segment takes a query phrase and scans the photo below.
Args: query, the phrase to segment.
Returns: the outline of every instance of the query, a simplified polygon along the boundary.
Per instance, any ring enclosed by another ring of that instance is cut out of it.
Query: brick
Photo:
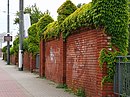
[[[18,55],[16,54],[14,54],[10,56],[10,62],[15,65],[18,65]]]
[[[30,57],[28,52],[24,52],[23,57],[23,68],[27,70],[30,70]]]
[[[35,56],[31,53],[29,54],[30,60],[29,58],[30,62],[29,60],[30,64],[30,71],[33,72],[35,71],[36,67],[36,60]]]

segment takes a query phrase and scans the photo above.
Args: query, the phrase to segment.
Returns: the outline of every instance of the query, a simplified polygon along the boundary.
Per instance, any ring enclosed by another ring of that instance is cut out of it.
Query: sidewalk
[[[57,86],[54,82],[48,81],[49,80],[39,78],[39,76],[35,74],[25,71],[18,71],[18,67],[17,67],[14,65],[6,65],[6,61],[5,63],[4,61],[0,59],[0,97],[76,97],[75,95],[67,93],[66,91],[65,93],[63,89],[57,89],[56,86]]]

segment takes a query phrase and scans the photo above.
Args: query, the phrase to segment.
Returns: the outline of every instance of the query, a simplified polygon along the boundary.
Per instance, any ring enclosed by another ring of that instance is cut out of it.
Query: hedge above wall
[[[10,55],[13,55],[14,53],[14,48],[12,46],[10,49]]]
[[[59,37],[59,33],[60,35],[59,30],[59,26],[57,21],[55,21],[49,24],[44,28],[43,35],[45,40],[53,38],[55,38]]]
[[[59,24],[61,24],[64,20],[64,19],[74,12],[77,8],[70,0],[66,0],[66,2],[65,2],[59,7],[57,11],[58,15],[57,19]]]
[[[37,26],[36,28],[37,24],[38,23],[36,23],[32,25],[28,30],[29,35],[27,40],[28,42],[28,50],[29,52],[34,54],[34,55],[39,52],[39,41],[37,33]]]
[[[73,31],[74,30],[78,29],[76,28],[85,27],[90,27],[91,24],[92,26],[92,21],[93,23],[90,11],[91,9],[91,3],[83,5],[81,8],[79,8],[73,13],[66,18],[63,22],[60,27],[62,34],[62,35],[64,39],[68,37],[67,36],[71,34]]]
[[[42,17],[41,17],[39,21],[38,20],[36,27],[37,25],[37,29],[38,35],[40,37],[43,32],[43,29],[50,23],[54,21],[52,17],[48,14],[46,14]]]
[[[19,48],[19,37],[18,37],[14,40],[13,45],[14,53],[17,54],[18,54]]]
[[[74,12],[77,8],[70,0],[66,0],[66,2],[65,2],[58,8],[57,12],[60,16],[60,14],[69,15]]]
[[[27,51],[28,53],[28,48],[29,48],[28,44],[29,44],[28,42],[28,38],[24,38],[23,43],[23,51]]]
[[[128,11],[127,0],[121,0],[120,2],[117,0],[118,1],[104,0],[96,0],[91,3],[83,5],[82,7],[77,9],[75,12],[70,15],[64,20],[60,26],[61,31],[64,39],[67,38],[68,35],[72,34],[73,30],[75,30],[81,27],[86,27],[93,28],[103,27],[106,34],[110,36],[111,36],[111,43],[114,47],[119,49],[122,53],[122,54],[126,55],[127,54],[128,40],[129,33],[128,32]]]
[[[36,27],[37,23],[33,24],[29,27],[28,32],[29,36],[36,36],[37,34],[37,28]]]
[[[36,26],[37,24],[36,23],[34,24],[30,27],[29,26],[28,32],[29,36],[28,37],[28,43],[39,43],[37,34],[37,30]]]

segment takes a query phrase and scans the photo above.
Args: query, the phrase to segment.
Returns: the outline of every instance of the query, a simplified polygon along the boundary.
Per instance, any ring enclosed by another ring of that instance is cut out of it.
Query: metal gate
[[[39,54],[36,54],[36,69],[39,69],[39,65],[40,63],[39,60],[40,62],[40,58]]]
[[[117,60],[118,60],[116,63],[115,73],[114,80],[114,93],[119,95],[119,97],[130,97],[130,56],[117,56]],[[126,60],[127,58],[127,62]]]

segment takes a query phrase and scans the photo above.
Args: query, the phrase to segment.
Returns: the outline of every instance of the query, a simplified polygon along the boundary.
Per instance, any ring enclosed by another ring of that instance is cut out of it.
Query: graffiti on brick
[[[73,63],[72,68],[72,78],[75,80],[79,80],[80,78],[84,78],[84,76],[87,72],[88,75],[91,71],[92,70],[94,69],[95,71],[95,68],[91,69],[90,70],[89,66],[93,66],[95,64],[95,60],[96,60],[98,59],[95,59],[96,53],[96,41],[94,40],[89,40],[85,38],[86,39],[76,38],[73,44],[68,47],[69,48],[67,52],[68,58],[71,59],[72,64],[71,62],[72,65]],[[88,71],[85,70],[88,68]]]
[[[57,63],[57,62],[60,58],[60,48],[55,48],[55,49],[51,47],[50,50],[50,58],[51,62]]]
[[[50,60],[53,61],[54,61],[55,55],[54,57],[54,53],[52,47],[50,49]]]

